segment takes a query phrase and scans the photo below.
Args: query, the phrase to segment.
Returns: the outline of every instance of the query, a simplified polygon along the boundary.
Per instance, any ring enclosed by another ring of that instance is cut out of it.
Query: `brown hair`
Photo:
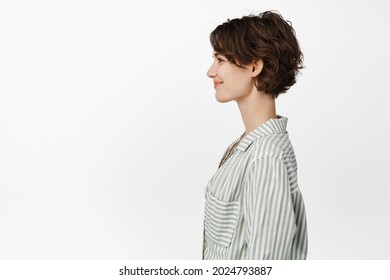
[[[210,35],[210,41],[214,50],[223,55],[232,63],[237,66],[242,68],[246,65],[250,64],[259,60],[263,60],[264,65],[262,71],[255,79],[255,84],[258,90],[277,98],[279,94],[287,91],[296,81],[296,76],[302,67],[303,55],[301,51],[297,40],[295,36],[295,32],[290,21],[285,21],[279,13],[268,11],[255,15],[245,16],[239,19],[229,19],[224,23],[218,26]]]

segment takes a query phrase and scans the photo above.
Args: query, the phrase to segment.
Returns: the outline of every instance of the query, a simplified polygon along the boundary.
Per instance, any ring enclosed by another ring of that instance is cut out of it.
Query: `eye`
[[[217,57],[217,60],[220,65],[221,63],[226,61],[226,60],[220,57]]]

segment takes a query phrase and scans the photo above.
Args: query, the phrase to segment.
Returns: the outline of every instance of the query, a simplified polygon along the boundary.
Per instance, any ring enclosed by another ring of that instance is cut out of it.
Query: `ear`
[[[263,68],[264,64],[263,60],[259,59],[259,60],[253,63],[252,63],[251,67],[252,73],[251,71],[251,76],[254,77],[258,76],[261,72]]]

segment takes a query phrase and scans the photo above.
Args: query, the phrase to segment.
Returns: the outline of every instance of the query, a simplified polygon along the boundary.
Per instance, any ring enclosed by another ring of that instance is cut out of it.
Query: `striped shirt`
[[[255,129],[240,141],[241,136],[229,146],[225,154],[233,147],[231,154],[215,173],[206,186],[203,244],[203,259],[306,259],[307,253],[307,233],[305,209],[302,196],[298,186],[296,157],[286,129],[288,118],[279,115],[274,119],[270,119]]]

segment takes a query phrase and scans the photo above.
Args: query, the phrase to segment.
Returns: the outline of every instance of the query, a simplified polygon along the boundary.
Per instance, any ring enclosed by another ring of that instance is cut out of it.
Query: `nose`
[[[207,76],[210,78],[214,78],[216,75],[216,70],[214,66],[214,63],[213,63],[207,72]]]

